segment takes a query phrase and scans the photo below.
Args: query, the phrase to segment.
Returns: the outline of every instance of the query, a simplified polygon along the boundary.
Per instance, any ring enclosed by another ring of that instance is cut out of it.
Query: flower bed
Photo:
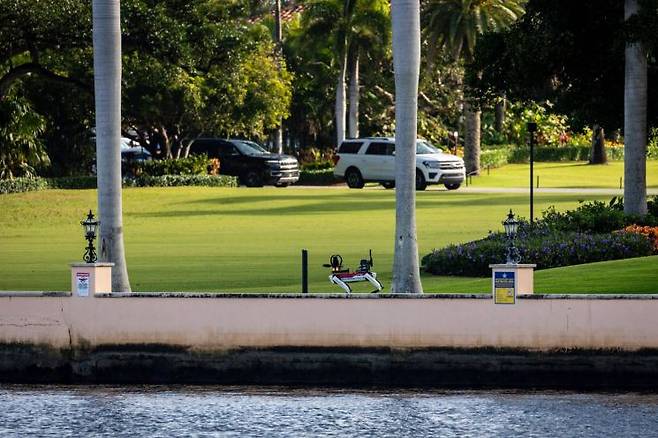
[[[608,203],[597,201],[584,203],[574,210],[558,213],[553,207],[543,212],[543,217],[532,226],[526,222],[522,222],[515,242],[524,263],[537,263],[537,269],[543,269],[609,260],[647,256],[658,252],[658,226],[654,226],[658,221],[658,217],[654,214],[658,209],[658,196],[648,200],[649,214],[643,217],[628,216],[623,213],[623,204],[620,198],[615,197]],[[489,264],[501,263],[506,260],[507,238],[503,233],[493,233],[482,239],[436,250],[421,259],[424,270],[435,275],[486,276],[490,274]]]
[[[602,261],[647,256],[653,254],[653,245],[645,235],[631,232],[622,232],[606,234],[593,234],[577,232],[557,232],[544,227],[532,230],[527,227],[518,236],[516,243],[523,263],[537,263],[537,269],[543,269]],[[504,233],[494,233],[483,239],[462,244],[449,246],[432,252],[423,258],[422,263],[425,271],[437,275],[476,276],[490,276],[489,264],[502,263],[506,258],[507,239]]]

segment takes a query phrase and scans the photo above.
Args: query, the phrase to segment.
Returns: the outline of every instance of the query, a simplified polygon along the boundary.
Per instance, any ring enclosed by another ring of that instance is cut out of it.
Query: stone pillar
[[[499,278],[504,274],[514,274],[506,276],[508,280],[507,283],[510,284],[509,279],[513,279],[514,291],[515,295],[529,295],[534,293],[534,269],[537,264],[492,264],[488,266],[492,269],[492,293],[496,295],[496,285],[497,273],[500,273]]]
[[[115,263],[71,263],[71,286],[72,296],[82,298],[93,297],[98,293],[108,293],[112,292],[111,279],[112,268]]]

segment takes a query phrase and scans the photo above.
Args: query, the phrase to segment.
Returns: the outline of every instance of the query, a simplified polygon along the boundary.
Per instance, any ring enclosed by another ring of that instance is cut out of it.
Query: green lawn
[[[183,187],[179,188],[133,188],[124,190],[124,218],[127,260],[133,289],[137,291],[253,291],[294,292],[300,290],[300,253],[302,248],[309,249],[310,287],[312,292],[337,292],[337,288],[327,282],[328,270],[321,267],[332,253],[340,253],[351,269],[373,248],[376,269],[388,290],[392,263],[394,226],[394,191],[380,189],[290,188],[232,189]],[[79,222],[90,207],[95,210],[96,190],[48,190],[37,192],[0,196],[0,290],[67,290],[69,286],[68,263],[81,258],[85,242]],[[456,191],[418,192],[417,222],[420,253],[425,254],[433,248],[482,237],[490,230],[499,230],[509,207],[524,216],[528,215],[527,194],[481,194]],[[658,258],[654,257],[637,262],[625,262],[622,269],[598,268],[594,266],[541,272],[537,274],[537,291],[563,292],[606,291],[649,292],[652,284],[657,286]],[[490,289],[488,280],[423,276],[423,282],[426,292],[482,292]],[[559,209],[573,208],[583,196],[578,194],[542,194],[536,196],[536,212],[554,204]],[[583,279],[601,273],[591,286]],[[611,277],[622,279],[615,287]],[[357,290],[370,290],[364,285]]]
[[[539,176],[540,188],[602,188],[619,189],[620,179],[624,173],[623,161],[612,161],[605,165],[589,165],[585,162],[534,163],[534,184],[536,188],[536,177]],[[488,170],[483,169],[481,176],[472,178],[472,187],[527,187],[529,183],[529,164],[510,164],[502,167]],[[649,160],[647,164],[647,186],[651,188],[658,188],[658,160]]]
[[[599,293],[603,294],[626,293],[658,293],[658,256],[631,259],[610,261],[536,271],[535,276],[535,293]],[[474,293],[491,290],[491,280],[486,278],[433,277],[432,281],[437,285],[431,291],[449,293],[456,291]],[[426,285],[428,276],[424,276],[423,280]]]

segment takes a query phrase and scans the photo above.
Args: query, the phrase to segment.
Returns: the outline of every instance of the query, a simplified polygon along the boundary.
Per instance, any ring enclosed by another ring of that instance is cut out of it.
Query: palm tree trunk
[[[591,151],[590,156],[589,164],[607,164],[607,157],[605,149],[605,133],[603,127],[598,125],[594,125],[592,131]]]
[[[471,104],[467,102],[464,107],[465,115],[465,128],[464,161],[467,174],[478,175],[480,170],[480,142],[481,120],[481,112],[479,108],[474,108]]]
[[[344,54],[340,67],[336,90],[335,114],[336,130],[336,136],[337,140],[336,147],[339,147],[345,138],[345,120],[346,110],[345,89],[346,67],[346,56]]]
[[[359,112],[359,99],[360,95],[359,90],[359,54],[357,49],[350,57],[349,68],[349,95],[348,134],[349,138],[359,138],[359,124],[358,120]]]
[[[502,133],[504,128],[505,119],[507,106],[507,100],[504,94],[500,99],[495,106],[495,121],[494,126],[497,133]]]
[[[121,50],[120,9],[119,0],[93,0],[93,25],[94,69],[96,124],[97,173],[98,185],[98,206],[101,225],[99,238],[100,260],[106,262],[113,262],[115,265],[112,271],[112,290],[116,292],[131,292],[126,265],[123,240],[120,141],[121,113]]]
[[[277,51],[281,56],[282,52],[281,48],[282,38],[281,11],[281,0],[275,0],[275,42],[277,47]],[[281,118],[279,121],[279,125],[276,131],[274,140],[276,152],[279,154],[283,154],[283,130],[282,125],[283,121]]]
[[[626,44],[625,55],[624,128],[625,143],[624,148],[624,211],[628,214],[645,215],[647,211],[646,188],[646,161],[647,139],[647,56],[646,51],[641,42],[630,42]],[[636,14],[639,8],[637,0],[625,0],[625,20]]]
[[[419,0],[392,0],[391,9],[393,32],[393,51],[396,98],[395,106],[396,120],[395,134],[396,138],[395,176],[396,182],[396,228],[392,286],[390,290],[394,293],[423,293],[420,277],[417,241],[415,207],[416,141],[417,131],[417,102],[420,61],[420,11]]]

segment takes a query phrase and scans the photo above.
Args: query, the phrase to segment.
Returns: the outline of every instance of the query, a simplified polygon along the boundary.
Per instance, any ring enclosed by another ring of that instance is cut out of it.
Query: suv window
[[[195,140],[190,147],[189,153],[195,155],[206,154],[210,156],[210,152],[212,145],[210,141],[206,140]]]
[[[377,142],[372,142],[365,153],[369,155],[393,155],[394,147],[395,145],[391,143]]]
[[[217,152],[219,156],[219,158],[222,158],[230,156],[236,156],[240,155],[240,153],[234,145],[230,143],[226,142],[222,142],[217,145]]]
[[[345,154],[357,154],[363,143],[364,142],[343,142],[340,147],[338,151],[338,153]]]

